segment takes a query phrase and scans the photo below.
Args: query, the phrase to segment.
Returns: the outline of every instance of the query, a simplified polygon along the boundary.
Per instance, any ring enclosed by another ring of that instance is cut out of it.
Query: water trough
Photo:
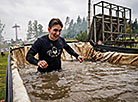
[[[69,43],[70,46],[79,54],[85,57],[86,60],[82,63],[78,63],[74,57],[69,55],[66,51],[63,51],[61,59],[62,60],[62,64],[64,71],[60,73],[55,72],[45,75],[35,74],[36,70],[35,66],[31,65],[26,61],[25,57],[31,45],[20,45],[12,47],[11,48],[8,58],[6,85],[6,95],[5,102],[32,102],[36,101],[45,102],[46,100],[50,102],[68,102],[88,101],[100,102],[100,100],[105,101],[119,101],[123,100],[136,102],[136,99],[138,102],[138,96],[137,98],[138,90],[138,77],[135,75],[138,74],[138,54],[124,53],[116,52],[112,51],[105,52],[101,52],[94,50],[93,46],[88,42],[79,42],[75,43]],[[51,82],[54,87],[49,86],[50,84],[49,80],[46,80],[44,77],[55,81]],[[45,94],[46,96],[40,97],[35,94],[39,92],[44,94],[40,94],[41,96]],[[32,84],[32,86],[28,85],[28,81],[36,84],[36,86]],[[43,91],[37,89],[44,86],[46,90],[42,89]],[[34,86],[32,91],[27,90],[30,88]],[[134,84],[131,86],[127,86],[128,83]],[[133,72],[128,74],[127,71]],[[124,77],[124,81],[123,81],[121,77]],[[81,98],[78,96],[85,96]],[[55,79],[55,76],[59,78]],[[127,96],[133,93],[133,95]],[[128,80],[125,78],[130,78]],[[37,82],[40,84],[38,86]],[[27,67],[30,66],[30,69]],[[122,87],[122,90],[119,89]],[[35,88],[36,88],[36,92],[35,93]],[[35,57],[37,58],[37,54]],[[126,66],[126,71],[125,69]],[[36,81],[33,80],[38,80]]]

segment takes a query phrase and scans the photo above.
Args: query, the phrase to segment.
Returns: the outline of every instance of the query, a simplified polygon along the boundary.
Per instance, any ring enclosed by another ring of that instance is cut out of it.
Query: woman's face
[[[52,26],[51,30],[48,26],[49,36],[50,40],[54,41],[57,40],[61,33],[62,29],[60,25],[56,25]]]

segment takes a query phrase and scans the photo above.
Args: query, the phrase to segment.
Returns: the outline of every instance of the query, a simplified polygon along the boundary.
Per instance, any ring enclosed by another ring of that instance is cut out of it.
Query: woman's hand
[[[80,61],[81,64],[83,62],[84,58],[83,56],[78,56],[78,60]]]
[[[42,60],[38,62],[37,65],[41,67],[43,70],[43,68],[47,68],[48,66],[47,62],[44,60]]]

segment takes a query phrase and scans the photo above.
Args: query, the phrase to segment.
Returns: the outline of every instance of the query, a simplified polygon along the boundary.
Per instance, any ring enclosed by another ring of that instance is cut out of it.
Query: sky
[[[15,39],[15,29],[11,27],[13,27],[16,24],[20,26],[20,27],[18,30],[18,39],[26,40],[26,35],[28,22],[31,20],[32,21],[37,20],[39,24],[42,24],[44,28],[42,29],[45,31],[47,31],[49,21],[53,18],[60,18],[64,25],[64,23],[67,16],[71,18],[69,19],[74,19],[75,22],[79,14],[81,18],[86,17],[88,14],[88,0],[0,0],[0,19],[3,24],[5,24],[5,26],[4,30],[2,34],[3,35],[5,40]],[[138,18],[138,0],[103,0],[105,1],[130,8],[132,9],[132,20],[134,20],[136,18]],[[99,2],[102,0],[91,0],[91,4],[94,4]],[[91,19],[93,15],[93,8],[91,5]]]

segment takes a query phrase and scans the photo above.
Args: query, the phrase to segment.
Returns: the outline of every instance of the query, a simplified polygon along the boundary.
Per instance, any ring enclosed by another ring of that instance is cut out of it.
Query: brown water
[[[80,63],[76,61],[71,62],[69,61],[64,61],[63,63],[62,61],[63,67],[63,71],[61,72],[53,72],[41,74],[40,73],[36,73],[36,67],[30,66],[25,66],[25,68],[20,70],[21,76],[27,89],[29,96],[30,97],[32,102],[84,102],[138,102],[138,66],[137,66],[115,65],[104,62],[105,63],[99,62],[94,62],[86,61],[82,63]]]

